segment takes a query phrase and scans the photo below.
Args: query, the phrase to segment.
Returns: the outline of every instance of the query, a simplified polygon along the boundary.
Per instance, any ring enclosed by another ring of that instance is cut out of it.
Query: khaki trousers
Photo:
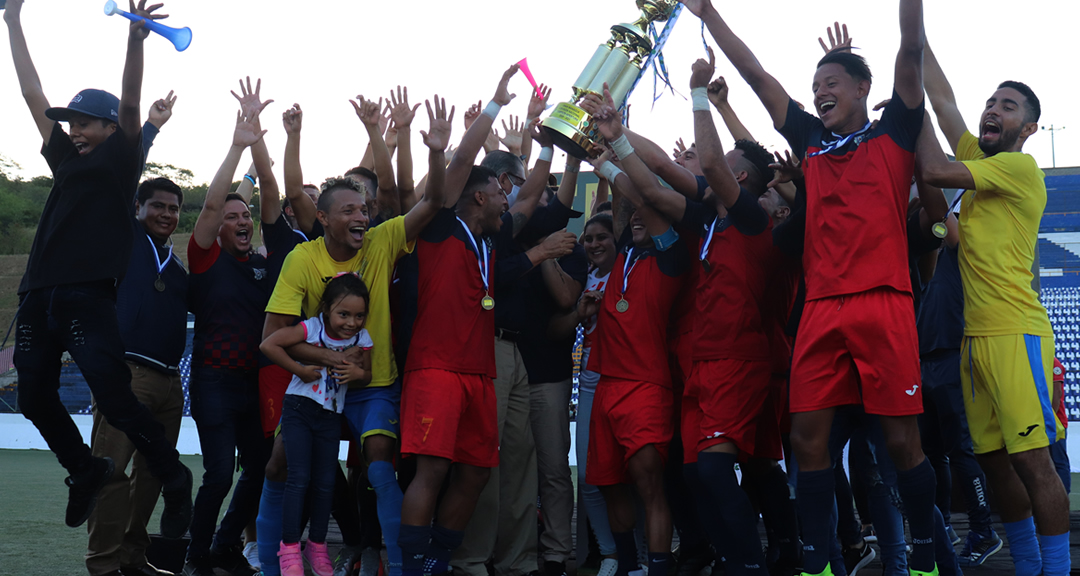
[[[117,570],[122,566],[140,566],[146,563],[145,552],[151,543],[146,527],[157,502],[161,487],[161,482],[150,474],[144,457],[136,449],[126,435],[110,425],[94,404],[91,449],[93,456],[113,458],[116,470],[111,480],[100,492],[93,512],[88,521],[89,542],[86,557],[86,566],[91,576],[96,576]],[[130,361],[126,362],[132,373],[131,387],[137,398],[165,428],[166,437],[171,446],[175,447],[178,438],[184,402],[180,375],[169,375]],[[133,460],[130,477],[125,471]]]
[[[572,379],[530,385],[531,403],[531,422],[536,448],[540,498],[542,503],[544,530],[540,537],[544,560],[564,563],[570,558],[572,547],[572,518],[574,506],[574,491],[568,457],[571,445],[569,426],[569,408],[572,392]]]
[[[538,493],[536,452],[530,421],[530,389],[524,365],[516,344],[507,340],[495,338],[495,351],[498,377],[494,381],[497,401],[500,436],[500,465],[491,470],[491,476],[479,499],[472,517],[466,529],[462,545],[456,550],[451,564],[455,570],[469,576],[487,576],[486,562],[493,560],[496,576],[523,576],[537,570],[537,516],[536,501]]]

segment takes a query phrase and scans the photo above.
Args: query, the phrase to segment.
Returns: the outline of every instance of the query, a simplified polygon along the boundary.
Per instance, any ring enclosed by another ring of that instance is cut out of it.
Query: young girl
[[[328,283],[321,299],[320,315],[295,326],[277,331],[263,342],[260,348],[268,358],[294,374],[283,401],[281,423],[288,466],[282,514],[282,540],[278,554],[282,576],[304,576],[303,561],[307,562],[316,576],[332,576],[333,570],[325,542],[331,507],[341,432],[341,415],[348,382],[366,384],[371,381],[370,358],[373,343],[364,326],[368,314],[369,294],[366,285],[355,273],[341,273]],[[290,358],[285,348],[302,342],[339,351],[357,347],[363,351],[361,364],[346,363],[330,369],[302,364]],[[302,517],[305,501],[309,501],[310,511],[309,539],[301,557],[299,541],[303,530]]]

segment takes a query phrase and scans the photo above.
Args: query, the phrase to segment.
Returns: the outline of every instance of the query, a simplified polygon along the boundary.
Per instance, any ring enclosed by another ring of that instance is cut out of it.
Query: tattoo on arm
[[[522,213],[514,213],[513,216],[513,235],[518,235],[523,229],[529,221],[529,217]]]

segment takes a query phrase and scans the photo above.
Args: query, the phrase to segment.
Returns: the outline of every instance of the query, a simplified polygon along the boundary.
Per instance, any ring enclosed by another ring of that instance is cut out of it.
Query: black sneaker
[[[215,576],[214,570],[207,557],[193,559],[188,557],[182,571],[182,576]]]
[[[107,457],[103,458],[93,457],[89,469],[77,477],[71,476],[65,479],[65,483],[69,488],[69,497],[65,521],[69,527],[79,527],[87,520],[92,513],[100,490],[107,484],[116,469],[113,460]]]
[[[550,561],[544,561],[544,570],[543,572],[544,576],[566,576],[566,567],[564,562]]]
[[[163,538],[170,539],[180,539],[187,532],[191,522],[193,510],[192,496],[193,480],[191,471],[184,465],[178,462],[181,472],[181,476],[162,486],[161,494],[164,505],[160,523],[160,532]]]
[[[213,568],[219,568],[227,572],[233,576],[254,576],[261,572],[250,565],[247,559],[243,554],[241,543],[236,545],[220,548],[212,548],[208,559],[209,565]]]
[[[963,567],[981,566],[988,558],[1002,549],[1003,543],[999,536],[992,529],[989,537],[984,537],[974,532],[969,531],[963,550],[958,557],[959,564]]]
[[[871,546],[864,541],[861,548],[846,548],[843,552],[843,557],[848,576],[855,576],[858,571],[865,567],[876,558],[876,553]]]
[[[676,565],[676,576],[696,576],[706,567],[710,566],[716,557],[708,541],[704,540],[696,544],[680,548]]]

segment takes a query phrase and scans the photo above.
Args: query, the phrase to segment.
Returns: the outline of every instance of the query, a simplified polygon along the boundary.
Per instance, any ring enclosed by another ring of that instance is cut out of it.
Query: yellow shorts
[[[965,409],[975,453],[982,454],[1005,448],[1009,454],[1046,447],[1065,437],[1065,428],[1057,419],[1052,404],[1052,377],[1054,350],[1054,338],[1019,334],[1001,336],[965,337],[961,353],[961,382]]]

